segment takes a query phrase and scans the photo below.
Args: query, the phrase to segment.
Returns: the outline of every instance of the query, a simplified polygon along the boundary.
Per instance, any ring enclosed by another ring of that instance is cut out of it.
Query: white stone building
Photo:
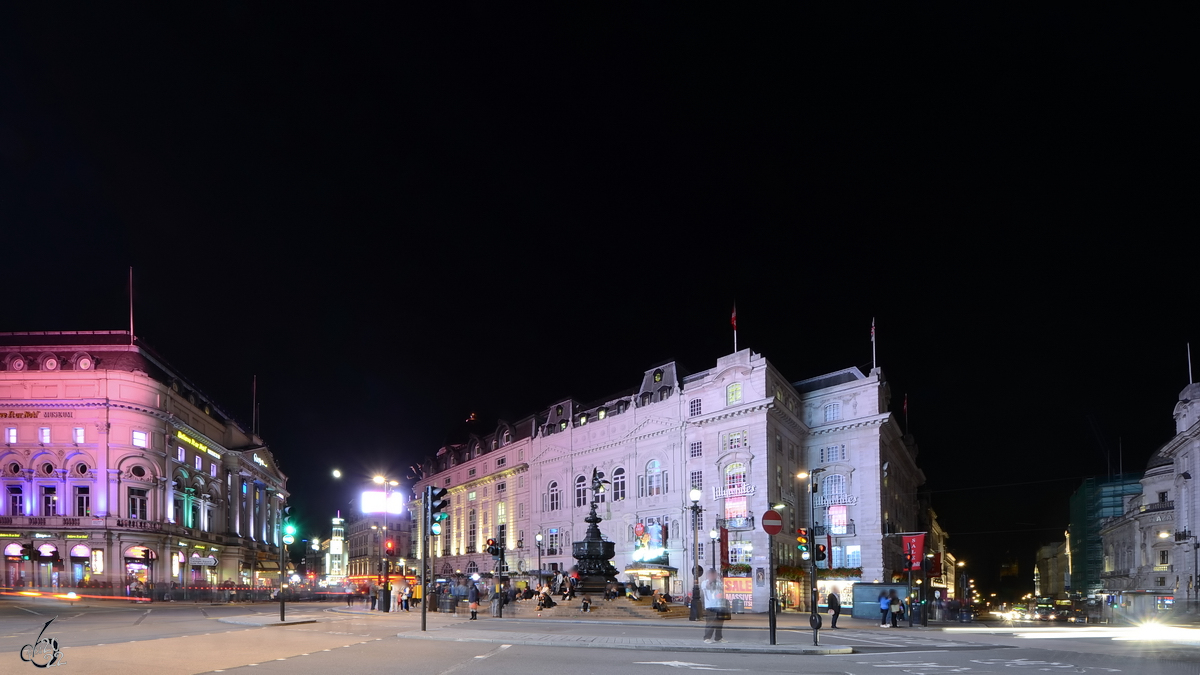
[[[680,595],[691,591],[692,555],[698,550],[701,565],[727,568],[727,590],[751,612],[766,611],[771,543],[776,565],[786,578],[807,567],[796,550],[795,528],[807,526],[811,517],[808,484],[795,478],[798,473],[818,470],[817,522],[829,532],[812,543],[828,546],[832,569],[821,582],[822,592],[833,587],[847,598],[853,581],[889,581],[904,567],[899,537],[886,536],[916,529],[920,507],[915,495],[925,478],[915,462],[916,445],[905,441],[889,406],[890,391],[879,369],[865,375],[855,367],[793,384],[761,355],[745,350],[720,358],[712,369],[689,375],[672,362],[645,371],[635,389],[588,405],[568,398],[515,424],[501,422],[495,433],[443,449],[424,465],[424,476],[415,487],[418,498],[428,484],[450,489],[451,519],[431,547],[434,576],[492,571],[494,561],[483,552],[488,537],[505,542],[509,574],[532,576],[539,567],[544,571],[571,569],[571,543],[583,536],[591,495],[588,487],[594,469],[610,482],[599,506],[602,533],[617,545],[614,563],[623,578]],[[771,542],[761,528],[761,514],[779,503],[785,530]],[[779,592],[789,607],[804,603],[799,583],[781,578]],[[699,537],[693,537],[689,493],[694,486],[702,490]],[[414,549],[420,546],[418,524],[414,524]]]

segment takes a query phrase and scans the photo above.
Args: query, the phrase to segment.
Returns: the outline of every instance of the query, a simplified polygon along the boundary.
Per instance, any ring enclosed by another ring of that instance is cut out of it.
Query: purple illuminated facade
[[[3,552],[3,585],[16,587],[65,588],[110,587],[121,594],[136,578],[152,585],[157,596],[174,585],[195,590],[229,583],[240,586],[278,583],[280,509],[287,501],[286,480],[263,441],[229,416],[192,383],[125,330],[69,332],[0,333],[0,497],[0,548]],[[39,554],[30,561],[22,560],[21,549],[32,542]]]

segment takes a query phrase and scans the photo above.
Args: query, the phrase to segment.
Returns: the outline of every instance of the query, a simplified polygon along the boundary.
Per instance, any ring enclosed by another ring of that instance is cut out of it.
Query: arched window
[[[664,373],[662,369],[654,370],[653,376],[653,380],[656,384],[662,381]]]
[[[727,404],[734,404],[740,402],[742,399],[742,384],[738,381],[727,386]]]
[[[652,402],[653,398],[652,393],[646,392],[641,395],[640,401],[641,399],[641,405],[645,406]]]
[[[580,415],[579,419],[579,423],[581,426],[586,424],[588,420],[588,414],[584,413]]]
[[[824,499],[831,500],[837,497],[844,497],[846,494],[846,479],[844,475],[840,474],[831,474],[822,479],[822,488]]]
[[[670,387],[663,387],[658,390],[658,400],[660,401],[664,400],[669,397],[670,391]]]
[[[449,563],[444,563],[442,570],[442,576],[449,578],[453,573],[453,569]]]
[[[499,444],[497,439],[493,439],[491,444],[491,448],[494,450],[498,448]]]
[[[477,522],[476,511],[473,509],[468,512],[468,538],[467,553],[473,553],[477,552]]]
[[[828,507],[826,518],[826,525],[832,535],[847,535],[848,519],[847,507],[844,505],[834,505]]]
[[[696,416],[702,414],[702,399],[697,398],[690,401],[689,406],[689,412],[691,416]]]
[[[841,420],[841,406],[840,402],[833,402],[824,406],[824,422],[828,423],[831,422]]]
[[[474,561],[470,561],[467,566],[466,573],[469,577],[478,573],[478,564]]]
[[[557,481],[551,481],[548,485],[546,497],[545,510],[550,511],[560,510],[561,506],[561,493]]]
[[[511,432],[507,431],[505,431],[503,438],[503,443],[506,445],[510,443],[512,439],[511,436]]]
[[[566,420],[564,420],[560,422],[560,430],[566,430],[568,424]]]
[[[560,405],[556,407],[556,415],[559,416],[563,415],[563,407]]]
[[[620,501],[625,499],[626,495],[626,472],[624,468],[618,466],[613,472],[611,482],[612,501]]]
[[[744,463],[736,462],[727,466],[725,472],[726,482],[726,491],[744,490],[746,486],[746,467]]]
[[[664,494],[666,490],[666,476],[661,467],[661,463],[657,460],[651,460],[646,467],[646,492],[647,496],[654,496]]]
[[[586,476],[580,475],[575,480],[575,507],[584,507],[587,503],[587,494],[588,488]]]
[[[606,419],[607,411],[605,407],[600,407],[597,412],[597,418],[600,420]]]

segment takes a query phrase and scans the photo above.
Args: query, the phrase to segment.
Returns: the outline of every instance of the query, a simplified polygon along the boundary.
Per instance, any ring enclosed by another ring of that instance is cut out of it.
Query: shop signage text
[[[18,538],[21,536],[17,533],[0,533],[0,538]]]
[[[47,539],[54,538],[54,535],[49,533],[34,533],[33,536],[36,539]]]
[[[64,537],[67,539],[88,539],[90,535],[86,534],[68,534]]]
[[[814,500],[816,506],[851,505],[857,505],[858,501],[857,495],[834,494],[821,497]]]
[[[206,557],[195,557],[191,558],[191,565],[208,566],[215,566],[217,563],[217,559],[211,555]]]
[[[73,418],[73,411],[16,411],[11,410],[7,411],[0,411],[0,418],[13,419],[63,418]]]
[[[256,452],[253,456],[253,461],[263,467],[268,469],[268,465]]]
[[[186,434],[182,430],[177,430],[176,434],[178,438],[192,446],[202,451],[208,452],[208,446]]]

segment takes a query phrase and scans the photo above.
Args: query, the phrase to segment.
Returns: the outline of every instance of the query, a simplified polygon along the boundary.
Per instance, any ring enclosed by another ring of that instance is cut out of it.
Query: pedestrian
[[[902,603],[895,590],[891,590],[888,598],[890,618],[890,627],[894,628],[898,627],[897,622],[903,608]]]
[[[881,627],[889,627],[890,604],[890,600],[887,593],[880,591],[878,602],[881,613]]]
[[[423,596],[423,584],[419,583],[412,589],[412,601],[415,606],[419,606],[422,600]]]
[[[716,570],[710,569],[702,588],[706,622],[704,636],[704,643],[723,643],[722,632],[723,621],[728,617],[728,611],[724,594],[723,582],[717,578]]]
[[[517,590],[515,585],[510,585],[507,589],[507,599],[509,603],[514,603],[519,599],[519,594]]]
[[[354,586],[350,584],[346,584],[344,588],[345,592],[345,597],[346,605],[348,608],[352,607],[352,603],[354,598],[355,590]]]
[[[406,612],[410,611],[410,601],[412,596],[413,590],[411,586],[407,584],[405,584],[401,592],[401,609]]]
[[[469,604],[470,614],[470,620],[477,620],[477,614],[479,598],[479,590],[475,584],[471,584],[467,591],[467,599]]]
[[[375,582],[371,582],[369,588],[370,610],[374,610],[376,609],[379,591],[379,587]]]
[[[587,594],[583,594],[582,598],[581,613],[590,613],[591,597]]]
[[[827,599],[827,603],[831,616],[831,629],[837,629],[837,621],[841,611],[840,599],[836,593],[830,592]]]

